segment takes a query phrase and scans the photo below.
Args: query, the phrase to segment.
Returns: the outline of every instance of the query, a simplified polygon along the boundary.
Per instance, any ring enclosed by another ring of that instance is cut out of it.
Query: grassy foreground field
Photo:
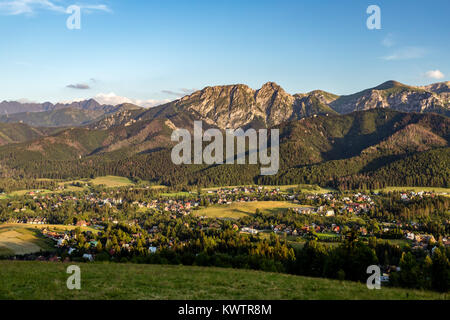
[[[383,288],[379,290],[368,290],[364,284],[334,280],[304,277],[247,270],[178,266],[122,264],[105,263],[77,264],[81,269],[81,290],[67,290],[66,283],[68,276],[66,269],[70,264],[39,262],[9,261],[0,261],[0,299],[156,299],[205,299],[209,300],[216,299],[281,299],[285,300],[298,299],[442,299],[449,299],[446,295],[432,292],[391,288]]]

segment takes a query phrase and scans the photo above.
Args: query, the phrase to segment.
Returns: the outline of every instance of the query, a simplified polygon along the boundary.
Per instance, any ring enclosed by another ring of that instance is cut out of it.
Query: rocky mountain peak
[[[237,128],[256,124],[269,127],[288,121],[321,114],[345,113],[376,108],[391,108],[399,111],[414,112],[434,112],[449,115],[448,83],[435,84],[425,87],[416,87],[405,85],[397,81],[389,80],[375,87],[350,95],[340,96],[321,90],[316,90],[309,93],[292,95],[286,92],[281,86],[274,82],[266,82],[259,90],[254,90],[246,85],[240,84],[207,87],[181,99],[169,104],[169,108],[175,106],[177,110],[184,110],[200,116],[207,123],[223,128]]]

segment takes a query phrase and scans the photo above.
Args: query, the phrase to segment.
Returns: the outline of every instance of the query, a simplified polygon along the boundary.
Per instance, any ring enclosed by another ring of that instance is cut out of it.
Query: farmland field
[[[20,190],[11,192],[8,196],[12,197],[17,196],[23,196],[33,191],[37,191],[37,189],[31,189],[27,190]],[[52,191],[43,189],[39,189],[39,194],[47,194],[52,193]]]
[[[61,190],[55,190],[55,191],[43,189],[39,189],[39,193],[36,189],[29,189],[13,191],[7,194],[1,194],[0,199],[5,199],[17,196],[23,196],[31,192],[34,192],[40,195],[49,194],[53,194],[65,192],[79,192],[85,189],[84,185],[90,183],[96,186],[104,185],[107,188],[120,187],[131,186],[136,185],[131,180],[125,177],[113,176],[104,176],[91,179],[74,180],[70,181],[53,180],[57,182],[60,187],[65,186],[65,188]],[[164,186],[154,186],[150,188],[160,189]],[[43,181],[50,181],[53,179],[36,179]],[[75,186],[70,184],[78,183],[83,186]]]
[[[268,190],[276,189],[277,188],[284,192],[290,192],[295,189],[296,189],[300,186],[301,191],[306,193],[310,192],[311,193],[319,193],[317,194],[332,192],[335,190],[328,188],[323,188],[318,186],[312,185],[265,185],[264,188]],[[240,186],[231,186],[219,187],[203,188],[202,190],[203,192],[212,191],[216,191],[220,189],[230,189],[234,188],[245,187],[244,185]],[[245,186],[248,187],[250,186]]]
[[[131,180],[125,177],[111,176],[102,176],[104,177],[99,177],[95,178],[90,181],[91,182],[95,185],[104,185],[107,187],[120,187],[129,186],[134,184]]]
[[[48,224],[41,224],[37,225],[27,224],[12,223],[8,223],[6,224],[0,224],[0,230],[7,227],[11,228],[28,229],[39,229],[41,230],[45,228],[50,230],[53,231],[59,231],[57,232],[75,230],[73,229],[79,228],[83,231],[99,232],[98,231],[92,227],[86,226],[87,227],[82,227],[70,225]]]
[[[450,194],[450,188],[430,187],[387,187],[385,188],[376,190],[377,192],[382,191],[386,192],[395,191],[411,191],[418,192],[423,191],[428,192],[445,193]]]
[[[11,255],[16,254],[18,255],[38,252],[41,250],[47,251],[53,249],[53,243],[49,240],[43,237],[40,231],[30,226],[18,226],[10,224],[5,225],[0,225],[0,255]]]
[[[298,207],[302,206],[285,201],[257,201],[253,202],[237,202],[230,204],[222,204],[214,205],[193,212],[199,216],[204,216],[212,218],[229,218],[238,219],[245,216],[250,215],[255,213],[256,209],[258,209],[262,212],[275,212],[289,208]]]
[[[46,228],[52,231],[56,231],[61,232],[75,229],[77,226],[61,225],[54,225],[44,224],[40,225],[22,224],[17,224],[9,223],[0,225],[0,256],[17,255],[39,252],[40,250],[47,251],[51,251],[54,249],[54,245],[53,241],[46,238],[42,235],[41,230]],[[79,227],[81,230],[86,231],[98,232],[98,230],[90,227]]]
[[[161,193],[161,196],[166,197],[174,198],[179,197],[187,197],[191,195],[189,192],[164,192],[166,193]]]
[[[60,263],[12,261],[0,261],[0,269],[2,273],[0,280],[0,299],[114,299],[151,299],[155,300],[168,299],[184,300],[213,299],[259,300],[278,299],[315,300],[328,299],[448,299],[448,295],[425,291],[384,287],[380,290],[368,290],[365,284],[360,283],[298,276],[257,271],[206,267],[125,264],[113,263],[77,263],[81,270],[81,290],[68,290],[66,286],[67,275],[66,269],[70,264]]]

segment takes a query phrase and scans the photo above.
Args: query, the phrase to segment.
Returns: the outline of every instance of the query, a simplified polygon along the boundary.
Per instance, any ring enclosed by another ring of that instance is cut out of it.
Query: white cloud
[[[124,103],[130,103],[147,108],[149,108],[166,103],[173,101],[169,99],[158,100],[154,99],[143,100],[137,99],[132,99],[125,97],[119,96],[112,92],[110,93],[102,93],[95,95],[94,99],[101,104],[116,105]]]
[[[388,34],[387,34],[385,38],[382,41],[382,45],[386,47],[391,47],[395,45],[395,43],[393,35],[390,33]]]
[[[108,12],[112,12],[112,11],[107,5],[101,4],[99,5],[80,5],[81,8],[86,10],[87,13],[91,13],[91,11],[96,10]]]
[[[80,83],[76,83],[78,84],[70,84],[66,86],[68,88],[82,90],[86,90],[90,89],[90,86],[86,84]]]
[[[16,101],[23,104],[28,103],[38,103],[37,101],[28,99],[26,98],[21,98],[23,99],[19,99]]]
[[[189,95],[198,90],[196,89],[192,89],[182,88],[178,90],[180,91],[164,90],[161,91],[161,92],[167,95],[171,95],[177,97],[183,97],[187,95]]]
[[[66,6],[62,5],[61,1],[39,0],[0,0],[0,13],[7,15],[22,15],[20,14],[30,15],[34,14],[38,10],[45,10],[62,13],[66,13]],[[81,9],[86,9],[88,12],[94,10],[98,10],[102,11],[111,12],[110,8],[107,5],[101,4],[97,5],[80,5]],[[70,4],[67,4],[68,7]]]
[[[436,79],[441,79],[445,77],[445,75],[439,70],[430,70],[425,73],[425,75],[427,78]]]
[[[53,4],[50,0],[9,0],[0,2],[0,12],[11,15],[32,14],[34,10],[38,8],[48,10],[59,12],[65,12],[65,8],[61,6]]]
[[[422,58],[427,52],[424,48],[418,47],[404,47],[406,48],[402,48],[395,51],[391,54],[381,58],[388,61],[399,60],[404,60]]]

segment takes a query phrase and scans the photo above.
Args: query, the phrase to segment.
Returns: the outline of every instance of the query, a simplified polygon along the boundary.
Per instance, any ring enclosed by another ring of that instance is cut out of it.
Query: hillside
[[[303,277],[246,270],[181,266],[118,264],[109,263],[103,264],[94,263],[90,264],[77,263],[81,269],[81,290],[68,290],[66,286],[67,275],[66,269],[69,264],[58,263],[11,261],[0,261],[0,268],[2,272],[0,279],[0,299],[70,299],[81,299],[86,300],[109,299],[113,300],[122,299],[154,300],[167,299],[181,300],[190,299],[194,300],[201,299],[212,300],[217,299],[256,300],[287,300],[356,299],[394,299],[398,300],[409,299],[448,299],[447,295],[432,292],[393,288],[383,288],[379,290],[368,290],[365,284],[324,279]]]
[[[446,149],[449,143],[449,118],[434,114],[403,113],[386,109],[375,109],[343,115],[332,114],[302,119],[280,124],[280,169],[277,175],[269,177],[259,177],[259,170],[257,165],[185,166],[176,166],[171,163],[170,156],[172,143],[170,137],[173,129],[195,118],[193,114],[181,112],[168,113],[168,109],[155,108],[142,113],[133,122],[127,116],[120,123],[105,125],[103,130],[90,127],[68,129],[36,140],[0,147],[0,159],[4,172],[16,172],[35,177],[64,178],[86,177],[90,175],[107,175],[134,176],[164,184],[175,184],[230,185],[255,182],[269,184],[309,183],[337,187],[342,178],[354,180],[354,175],[365,175],[355,180],[370,180],[377,170],[385,170],[390,163],[404,160],[417,154],[423,154],[425,166],[436,164],[431,175],[417,174],[417,185],[428,186],[448,186],[449,176],[445,163],[449,161]],[[426,156],[435,156],[436,151],[444,161],[444,167]],[[148,112],[166,111],[150,118]],[[94,125],[99,126],[106,121],[111,124],[109,117]],[[400,176],[395,183],[405,185]],[[132,109],[119,114],[132,114]],[[381,182],[376,188],[388,186]],[[411,174],[403,171],[405,177]],[[118,119],[116,114],[111,119]]]
[[[24,124],[5,124],[0,127],[0,176],[14,177],[20,175],[32,178],[76,178],[107,175],[138,177],[160,184],[175,185],[185,184],[206,186],[260,183],[267,184],[291,184],[295,183],[317,184],[334,188],[381,188],[391,185],[411,185],[445,187],[449,185],[450,174],[446,165],[449,161],[450,120],[447,116],[449,88],[448,82],[421,87],[408,86],[395,81],[388,81],[380,85],[348,96],[338,96],[322,90],[301,94],[290,95],[274,82],[267,82],[258,91],[241,84],[236,85],[207,87],[175,101],[148,109],[129,104],[114,106],[100,105],[93,99],[70,104],[40,105],[48,111],[10,114],[0,117],[4,121],[27,121],[32,124],[44,126],[64,124],[72,128],[50,129],[29,127]],[[172,146],[171,135],[174,129],[183,128],[192,131],[194,120],[203,120],[203,129],[214,128],[280,128],[280,169],[275,176],[261,177],[258,165],[206,165],[176,166],[169,160]],[[424,170],[408,164],[419,157]]]
[[[13,123],[15,124],[4,123],[0,123],[0,146],[13,143],[18,143],[36,139],[47,135],[58,131],[54,129],[35,128],[25,124]]]

